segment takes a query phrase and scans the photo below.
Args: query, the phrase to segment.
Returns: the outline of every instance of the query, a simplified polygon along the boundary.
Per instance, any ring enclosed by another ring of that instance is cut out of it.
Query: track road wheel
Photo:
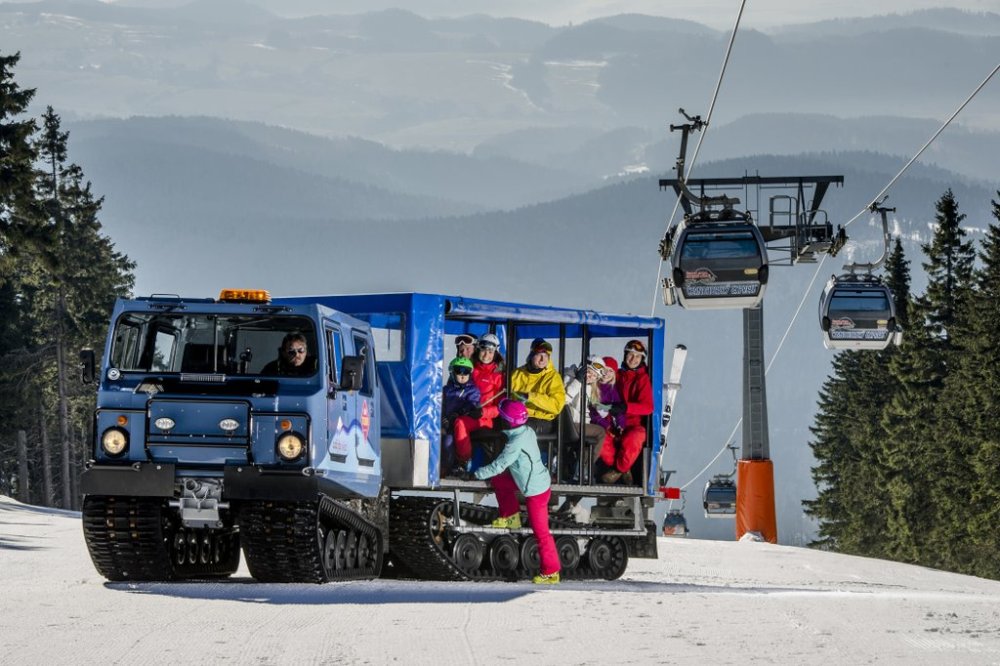
[[[484,545],[482,541],[478,536],[468,533],[461,534],[456,538],[453,546],[452,557],[456,565],[466,574],[472,574],[478,570],[483,561],[484,549]]]
[[[540,559],[537,539],[533,536],[528,536],[521,542],[520,553],[521,567],[530,577],[540,572]]]
[[[560,569],[568,574],[576,570],[580,563],[581,557],[579,546],[576,537],[564,535],[557,538],[555,542],[560,564]]]
[[[349,570],[358,567],[358,533],[352,529],[347,532],[345,554],[346,566]]]
[[[489,558],[491,568],[500,576],[507,578],[514,578],[520,561],[519,548],[516,539],[510,535],[503,535],[494,539],[490,545]]]
[[[596,537],[589,543],[587,551],[587,560],[589,566],[597,576],[609,580],[616,580],[625,572],[628,562],[628,552],[624,540],[620,537]]]

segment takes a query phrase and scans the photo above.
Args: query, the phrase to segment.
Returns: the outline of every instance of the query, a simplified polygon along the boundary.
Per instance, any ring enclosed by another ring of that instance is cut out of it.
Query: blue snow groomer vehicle
[[[579,438],[584,429],[563,410],[555,434],[538,438],[559,499],[550,519],[566,578],[619,578],[631,557],[656,557],[655,525],[650,521],[658,480],[664,325],[661,319],[418,293],[285,298],[271,300],[265,291],[225,290],[217,300],[157,296],[117,302],[100,366],[93,451],[82,481],[84,537],[97,570],[110,580],[166,580],[230,575],[237,569],[241,551],[252,576],[259,581],[316,583],[390,575],[439,580],[513,580],[531,577],[538,569],[537,545],[530,529],[502,530],[489,525],[497,515],[488,483],[443,476],[441,466],[441,394],[457,334],[494,334],[500,339],[507,375],[525,358],[531,340],[542,336],[553,344],[552,362],[561,371],[595,354],[619,357],[626,341],[638,338],[645,343],[655,408],[647,424],[647,444],[633,470],[634,486],[594,484],[591,445]],[[290,344],[307,358],[293,370],[277,359]],[[84,374],[94,380],[95,353],[83,351]],[[501,433],[487,430],[475,432],[473,442],[495,442]],[[586,415],[586,391],[579,401]]]

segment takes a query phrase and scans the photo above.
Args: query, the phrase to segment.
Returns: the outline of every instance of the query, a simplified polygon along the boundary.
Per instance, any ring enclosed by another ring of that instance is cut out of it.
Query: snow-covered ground
[[[614,582],[569,583],[538,589],[529,584],[471,584],[383,581],[323,585],[265,585],[252,582],[244,568],[225,583],[109,584],[95,573],[85,548],[78,514],[26,506],[0,496],[0,664],[183,664],[386,663],[415,664],[562,663],[607,665],[621,663],[781,663],[1000,664],[1000,583],[900,564],[761,543],[661,539],[659,561],[633,560],[624,578]]]

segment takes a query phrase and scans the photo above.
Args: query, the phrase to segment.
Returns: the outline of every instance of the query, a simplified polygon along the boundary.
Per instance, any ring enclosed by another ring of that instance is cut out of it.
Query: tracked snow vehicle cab
[[[441,580],[510,580],[530,578],[538,569],[537,545],[531,531],[491,528],[496,508],[480,502],[493,492],[487,482],[441,478],[441,391],[453,349],[448,339],[460,333],[497,335],[507,361],[507,382],[528,341],[541,336],[553,343],[553,362],[560,371],[593,355],[618,355],[627,339],[645,340],[656,413],[661,409],[663,320],[418,293],[269,299],[261,292],[226,293],[220,299],[146,298],[118,301],[100,365],[93,451],[83,478],[85,539],[97,570],[111,580],[164,580],[228,575],[236,570],[242,550],[252,576],[262,581],[322,582],[380,576],[386,556],[394,574]],[[556,433],[542,442],[553,479],[553,493],[571,507],[583,497],[595,503],[585,521],[569,510],[551,520],[565,578],[618,578],[631,557],[656,557],[655,526],[651,520],[658,461],[660,421],[649,420],[646,447],[633,469],[634,486],[592,484],[588,454],[562,415]],[[307,358],[293,369],[281,354]]]

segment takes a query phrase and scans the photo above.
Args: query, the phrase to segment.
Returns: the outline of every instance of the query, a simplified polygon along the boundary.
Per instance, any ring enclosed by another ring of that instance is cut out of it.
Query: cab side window
[[[362,334],[355,332],[353,338],[356,355],[364,357],[365,361],[361,394],[368,396],[373,395],[372,386],[373,379],[372,379],[375,368],[374,352],[370,348],[367,337]]]
[[[343,343],[341,331],[335,328],[327,328],[326,331],[328,354],[328,364],[327,373],[331,386],[338,386],[340,379],[340,369],[342,364],[343,352]]]

